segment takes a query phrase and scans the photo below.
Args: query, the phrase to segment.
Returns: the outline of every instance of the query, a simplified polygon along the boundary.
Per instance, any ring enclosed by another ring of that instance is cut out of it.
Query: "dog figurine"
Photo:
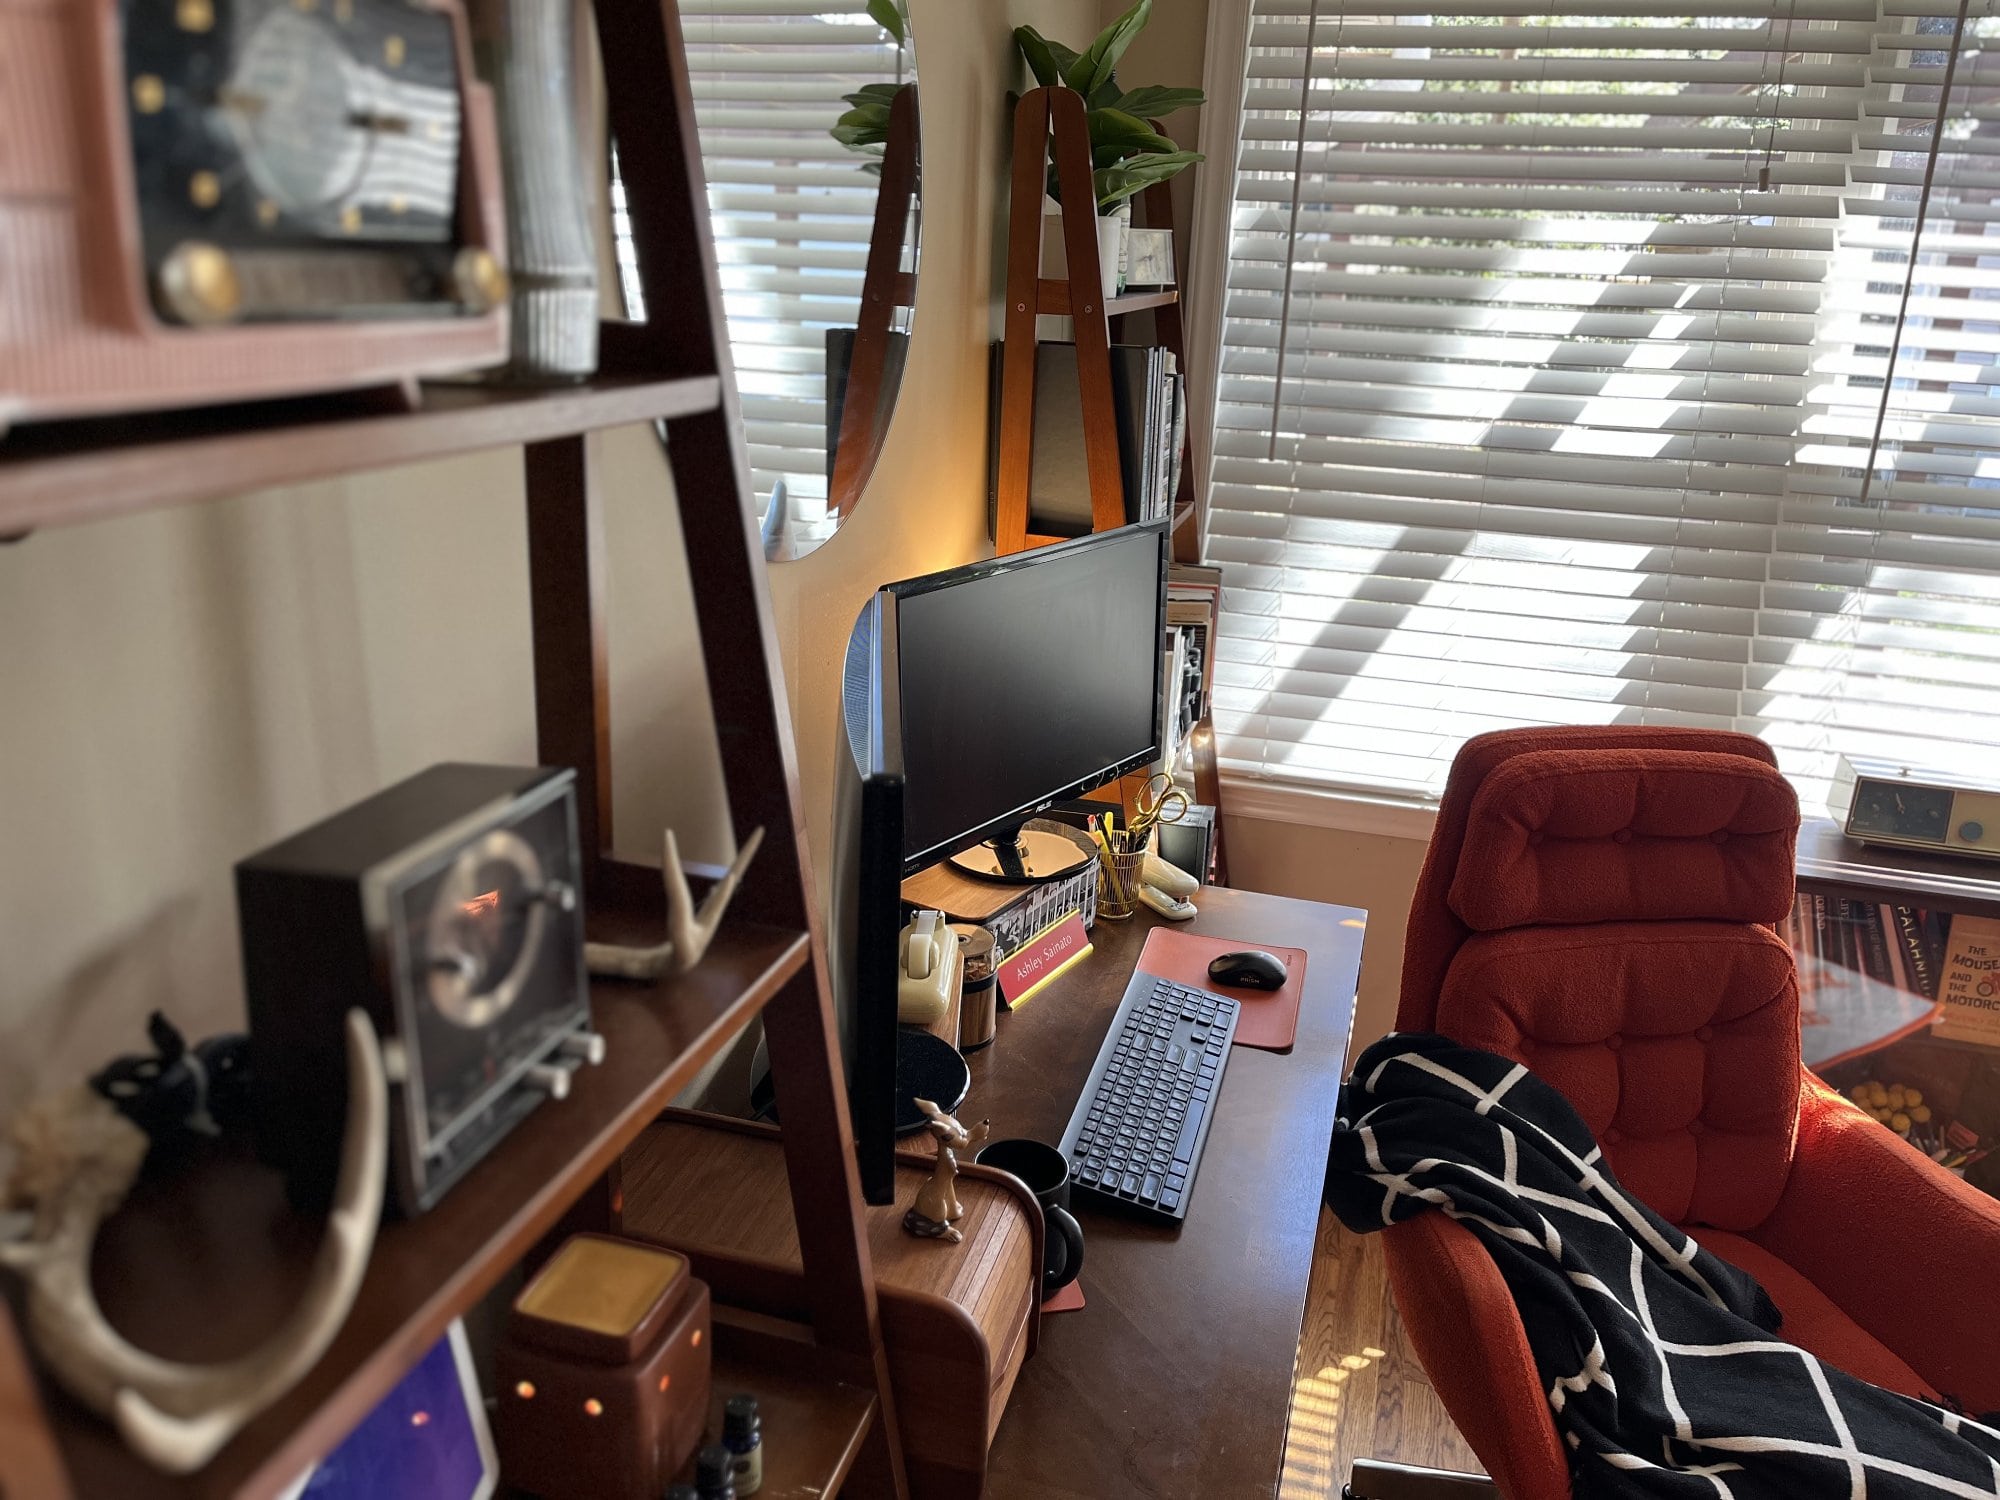
[[[931,1100],[917,1099],[916,1104],[929,1121],[928,1129],[939,1145],[932,1176],[924,1183],[903,1220],[904,1230],[918,1237],[940,1239],[952,1244],[962,1243],[963,1235],[954,1225],[965,1213],[955,1191],[959,1150],[975,1150],[988,1139],[991,1121],[983,1120],[969,1131]]]

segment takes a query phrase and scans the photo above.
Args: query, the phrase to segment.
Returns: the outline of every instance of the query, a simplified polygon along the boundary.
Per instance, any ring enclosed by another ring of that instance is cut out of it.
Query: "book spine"
[[[1857,940],[1857,954],[1867,975],[1878,982],[1891,985],[1896,983],[1895,972],[1879,916],[1873,904],[1850,900],[1847,904],[1850,912],[1852,929]]]
[[[1952,914],[1944,911],[1926,910],[1919,913],[1925,948],[1940,992],[1943,986],[1945,953],[1948,949]]]
[[[1892,909],[1899,943],[1912,990],[1934,1000],[1938,993],[1938,977],[1935,962],[1925,942],[1922,927],[1922,913],[1909,907],[1899,906]]]

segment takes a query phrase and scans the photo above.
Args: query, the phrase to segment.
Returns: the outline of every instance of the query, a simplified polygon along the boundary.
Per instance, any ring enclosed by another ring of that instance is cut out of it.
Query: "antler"
[[[598,943],[586,943],[586,966],[591,973],[609,977],[648,981],[670,974],[684,974],[699,962],[718,929],[727,906],[762,841],[765,830],[760,826],[746,839],[731,867],[710,891],[697,913],[679,855],[676,837],[671,827],[665,831],[662,875],[666,898],[668,942],[644,948]]]
[[[144,1159],[147,1139],[105,1101],[84,1089],[31,1111],[14,1128],[24,1150],[13,1184],[18,1193],[38,1198],[34,1238],[0,1245],[0,1264],[16,1269],[28,1283],[27,1326],[44,1360],[71,1395],[115,1423],[130,1446],[159,1469],[183,1474],[204,1465],[246,1422],[294,1384],[319,1359],[350,1311],[368,1261],[381,1211],[387,1146],[387,1097],[375,1032],[365,1013],[355,1008],[345,1017],[349,1091],[345,1137],[334,1203],[302,1300],[286,1323],[255,1351],[222,1364],[190,1365],[159,1358],[129,1344],[106,1321],[90,1287],[90,1251],[99,1223],[122,1202]]]

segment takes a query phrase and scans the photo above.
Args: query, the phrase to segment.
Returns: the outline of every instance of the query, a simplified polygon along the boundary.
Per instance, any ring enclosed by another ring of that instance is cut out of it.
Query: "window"
[[[1956,762],[2000,736],[2000,420],[2000,20],[1944,0],[1746,0],[1693,15],[1664,0],[1593,0],[1591,14],[1522,15],[1511,0],[1461,0],[1446,14],[1409,0],[1252,0],[1215,409],[1209,555],[1227,566],[1214,703],[1224,768],[1236,774],[1429,796],[1466,736],[1510,725],[1571,722],[1699,724],[1762,733],[1807,796],[1822,790],[1837,751]]]
[[[842,99],[869,84],[911,81],[907,51],[855,0],[684,0],[679,4],[727,320],[754,485],[761,505],[782,476],[794,509],[808,515],[825,505],[827,493],[825,338],[828,329],[855,326],[877,198],[876,179],[864,173],[863,159],[834,140],[828,129],[849,106]]]

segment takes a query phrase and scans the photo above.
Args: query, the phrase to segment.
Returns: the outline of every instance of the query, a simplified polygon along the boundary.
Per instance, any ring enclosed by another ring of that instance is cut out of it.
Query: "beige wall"
[[[1121,85],[1128,89],[1144,85],[1199,87],[1203,84],[1208,0],[1155,0],[1148,25],[1129,48],[1118,69]],[[1188,228],[1196,174],[1206,169],[1206,163],[1172,181],[1176,231],[1185,237]],[[1197,149],[1201,110],[1183,110],[1163,119],[1164,130],[1184,149]],[[1130,7],[1130,0],[1100,0],[1097,25],[1108,25]],[[1060,39],[1078,48],[1088,46],[1089,36],[1064,34]]]
[[[142,1042],[144,1015],[158,1007],[198,1035],[241,1023],[231,864],[246,853],[444,758],[531,764],[536,759],[519,452],[509,450],[35,535],[0,552],[0,1067],[0,1119],[32,1085],[71,1081],[114,1049]],[[693,633],[676,519],[651,431],[637,428],[594,438],[605,456],[620,843],[653,851],[663,822],[675,822],[691,858],[722,859],[731,851],[718,800],[719,770]]]
[[[924,162],[923,255],[908,363],[895,414],[862,502],[832,540],[804,559],[772,566],[770,584],[796,729],[810,843],[823,852],[829,836],[840,673],[852,624],[870,592],[885,583],[987,556],[988,348],[1000,328],[997,289],[1004,285],[1004,223],[1010,119],[1006,94],[1023,79],[1010,36],[1015,25],[1029,24],[1058,37],[1080,36],[1094,25],[1096,0],[910,0],[920,79]],[[824,883],[827,861],[814,862]]]
[[[1409,905],[1426,849],[1424,841],[1231,816],[1225,824],[1232,886],[1362,908],[1369,913],[1351,1049],[1352,1054],[1393,1028]]]

